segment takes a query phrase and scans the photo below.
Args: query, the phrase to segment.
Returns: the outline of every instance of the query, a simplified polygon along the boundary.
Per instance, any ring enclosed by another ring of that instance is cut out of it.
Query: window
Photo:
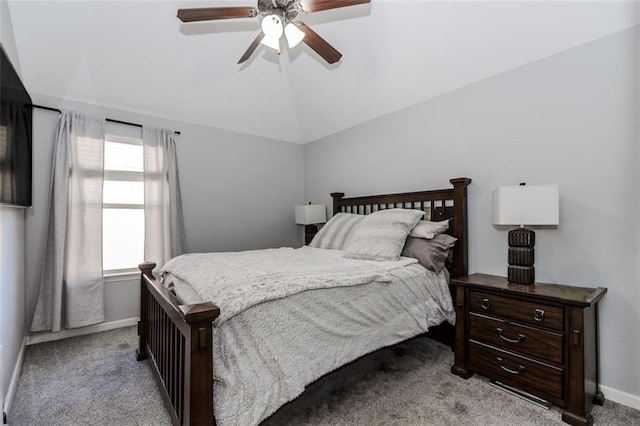
[[[141,139],[129,138],[107,135],[105,141],[104,162],[103,207],[103,269],[105,275],[110,275],[137,271],[137,265],[144,260],[144,174],[143,145]]]

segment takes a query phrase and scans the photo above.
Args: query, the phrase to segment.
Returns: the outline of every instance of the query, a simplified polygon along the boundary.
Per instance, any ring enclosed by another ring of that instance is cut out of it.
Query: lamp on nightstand
[[[296,224],[305,225],[305,244],[309,244],[317,232],[318,230],[317,224],[326,223],[326,206],[322,204],[312,204],[310,203],[306,205],[295,205],[295,218]]]
[[[508,253],[508,282],[523,284],[532,284],[535,280],[534,257],[535,232],[523,226],[528,225],[559,225],[559,190],[558,185],[528,185],[522,183],[518,186],[502,186],[493,191],[492,197],[493,211],[493,225],[521,225],[518,229],[511,230],[508,235],[509,248]]]

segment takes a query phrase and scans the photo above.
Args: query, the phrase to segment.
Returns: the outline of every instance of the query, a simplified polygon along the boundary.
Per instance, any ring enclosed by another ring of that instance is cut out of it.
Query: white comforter
[[[186,304],[210,300],[221,308],[221,315],[214,323],[214,409],[217,425],[255,425],[301,393],[307,385],[323,375],[367,353],[414,336],[446,320],[454,324],[455,316],[444,272],[436,274],[415,263],[414,259],[403,258],[397,262],[374,262],[344,259],[340,251],[304,247],[300,249],[274,249],[235,253],[191,254],[173,259],[164,266],[165,284],[173,286],[179,298]]]

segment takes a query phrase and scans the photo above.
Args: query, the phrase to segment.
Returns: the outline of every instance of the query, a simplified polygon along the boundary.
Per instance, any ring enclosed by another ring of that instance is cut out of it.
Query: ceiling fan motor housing
[[[296,18],[301,11],[298,0],[258,0],[258,4],[257,6],[259,11],[262,16],[266,16],[275,14],[282,17],[284,21],[289,22]]]

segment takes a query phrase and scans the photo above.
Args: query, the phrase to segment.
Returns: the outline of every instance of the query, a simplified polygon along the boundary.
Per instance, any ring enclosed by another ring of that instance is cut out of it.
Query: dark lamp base
[[[314,224],[310,225],[305,225],[305,245],[308,245],[312,240],[318,231],[318,226]]]
[[[524,266],[508,265],[508,281],[512,283],[523,284],[533,284],[535,281],[535,270],[533,266]]]
[[[519,228],[509,232],[508,237],[509,246],[508,255],[508,281],[513,283],[522,284],[533,284],[535,281],[534,256],[535,232],[525,228]]]

